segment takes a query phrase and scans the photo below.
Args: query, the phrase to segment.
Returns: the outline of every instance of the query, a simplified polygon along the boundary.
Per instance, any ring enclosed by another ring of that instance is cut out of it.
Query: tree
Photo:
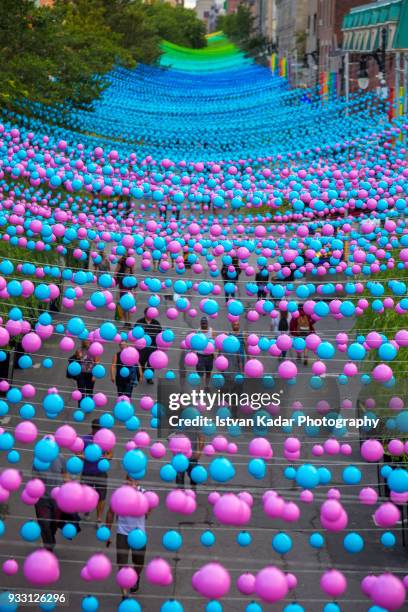
[[[242,42],[247,41],[251,38],[254,27],[254,18],[250,9],[246,6],[240,3],[235,13],[220,16],[217,21],[217,28],[223,31],[228,37],[237,42]]]
[[[2,86],[0,92],[0,101],[7,107],[18,107],[25,99],[46,104],[62,103],[82,107],[87,107],[106,85],[101,76],[112,69],[115,63],[122,63],[128,66],[132,65],[132,57],[121,45],[121,38],[106,25],[103,11],[96,0],[79,0],[75,3],[58,0],[54,8],[36,6],[32,0],[3,0],[0,4],[0,21],[3,25],[0,29],[0,75]]]
[[[168,3],[164,2],[155,2],[149,5],[145,5],[146,11],[154,26],[157,33],[160,38],[179,45],[194,48],[202,48],[207,45],[206,34],[206,29],[204,23],[197,18],[195,11],[178,6],[174,7]]]
[[[155,63],[161,54],[160,47],[160,37],[157,31],[156,25],[149,16],[144,3],[140,0],[103,0],[105,20],[110,29],[121,36],[122,45],[130,53],[134,60],[147,64]]]

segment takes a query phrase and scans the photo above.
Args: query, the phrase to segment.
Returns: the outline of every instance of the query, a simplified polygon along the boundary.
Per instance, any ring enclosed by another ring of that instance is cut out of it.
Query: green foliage
[[[151,20],[157,33],[160,38],[179,45],[194,48],[202,48],[207,45],[206,34],[206,29],[204,23],[197,18],[195,11],[178,6],[174,7],[165,2],[155,2],[149,5],[143,5],[146,9],[147,14]]]
[[[251,38],[254,27],[254,18],[249,8],[245,4],[240,4],[235,13],[220,16],[217,21],[217,29],[221,30],[230,38],[234,41],[240,43],[248,41]]]
[[[47,105],[59,105],[87,108],[109,83],[104,76],[116,65],[131,67],[138,61],[149,64],[156,62],[160,54],[160,39],[164,38],[177,44],[198,48],[206,46],[205,27],[192,11],[160,2],[149,5],[139,0],[56,0],[54,7],[38,7],[34,0],[0,0],[0,77],[2,85],[0,92],[0,106],[15,110],[24,107],[26,100]]]
[[[130,66],[132,58],[121,45],[121,38],[106,25],[102,8],[97,0],[78,0],[74,3],[57,0],[55,8],[38,7],[30,0],[3,0],[0,4],[0,21],[3,25],[0,29],[0,76],[2,84],[0,100],[5,106],[16,106],[16,101],[26,98],[45,104],[65,103],[86,107],[101,92],[105,85],[100,76],[112,69],[116,62],[120,62]]]

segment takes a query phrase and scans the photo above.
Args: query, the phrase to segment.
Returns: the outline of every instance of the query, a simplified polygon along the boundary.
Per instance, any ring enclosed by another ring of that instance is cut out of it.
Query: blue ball
[[[237,542],[240,546],[245,547],[250,545],[252,541],[252,537],[250,533],[246,531],[242,531],[237,534],[236,538]]]
[[[182,546],[183,539],[180,533],[174,530],[170,530],[165,533],[162,538],[162,544],[167,550],[176,551]]]
[[[384,532],[381,536],[380,540],[382,545],[388,548],[389,548],[393,547],[396,543],[396,539],[395,535],[391,532]]]
[[[217,457],[211,461],[209,468],[209,472],[212,479],[219,482],[226,482],[234,478],[235,474],[235,469],[231,462],[227,458],[223,457]]]
[[[62,529],[62,533],[64,537],[71,540],[76,536],[77,532],[77,530],[75,526],[71,523],[66,523]]]
[[[341,609],[339,605],[333,602],[330,602],[324,605],[323,612],[341,612]]]
[[[142,609],[140,605],[136,600],[132,599],[125,599],[119,604],[118,608],[118,612],[142,612]]]
[[[297,484],[305,489],[311,489],[316,487],[320,482],[318,470],[314,466],[310,464],[304,464],[299,467],[296,471],[296,475],[295,479]]]
[[[111,535],[111,531],[110,530],[107,526],[103,525],[97,529],[96,534],[97,539],[103,542],[105,542],[109,540]]]
[[[68,472],[72,474],[79,474],[82,472],[83,466],[83,462],[79,457],[75,456],[73,456],[68,459],[66,463],[66,467]]]
[[[345,468],[342,475],[343,477],[343,481],[347,484],[358,484],[361,480],[362,474],[361,476],[361,471],[355,466],[352,465]]]
[[[99,604],[98,599],[94,596],[87,596],[82,599],[81,606],[83,612],[95,612],[99,609]]]
[[[254,458],[249,461],[248,466],[248,471],[254,478],[259,479],[263,479],[266,474],[266,465],[265,461],[261,458]]]
[[[174,481],[177,475],[177,473],[173,466],[170,464],[164,464],[160,469],[160,477],[163,481],[167,482]]]
[[[34,449],[34,454],[36,458],[43,462],[50,463],[56,459],[59,453],[59,447],[57,443],[53,439],[49,438],[44,438],[36,443]]]
[[[283,612],[304,612],[305,609],[299,604],[295,603],[291,603],[284,607]]]
[[[184,610],[183,606],[182,605],[179,601],[175,600],[169,600],[165,602],[164,602],[160,608],[160,612],[183,612]]]
[[[131,531],[128,535],[128,542],[129,546],[133,549],[139,550],[145,547],[147,542],[147,537],[146,533],[142,530],[137,528]]]
[[[0,518],[0,537],[4,534],[5,530],[5,526],[4,521],[3,522]]]
[[[362,537],[357,533],[351,532],[346,535],[343,540],[343,545],[345,550],[350,553],[354,554],[360,552],[364,547],[364,541]]]
[[[84,452],[84,456],[86,461],[91,462],[97,462],[102,456],[102,451],[101,447],[97,444],[93,443],[86,445]]]
[[[18,608],[18,604],[13,602],[10,602],[9,597],[10,596],[14,594],[14,593],[6,591],[4,591],[0,593],[0,612],[13,612],[17,610]]]
[[[406,469],[398,468],[393,470],[388,476],[387,481],[388,486],[390,490],[399,493],[403,493],[408,492],[408,473]]]
[[[211,600],[213,601],[208,602],[206,606],[205,612],[221,612],[223,611],[223,607],[221,603],[215,600]]]
[[[200,465],[196,465],[191,471],[190,476],[193,482],[200,484],[206,481],[208,477],[207,471],[204,467]]]
[[[246,612],[262,612],[263,609],[262,608],[257,602],[251,602],[246,606],[245,611]]]
[[[275,551],[280,554],[285,554],[291,550],[293,545],[292,540],[287,534],[282,532],[275,535],[272,540],[272,546]]]
[[[171,462],[172,465],[174,469],[178,472],[182,472],[186,471],[189,465],[189,461],[187,457],[181,453],[177,453],[173,458]]]
[[[316,532],[316,533],[311,534],[309,538],[309,543],[313,548],[317,548],[318,549],[323,547],[325,542],[324,538],[321,534]]]
[[[206,547],[212,547],[215,543],[216,539],[214,535],[211,531],[206,531],[201,534],[200,539],[201,544]]]
[[[20,531],[20,537],[26,541],[32,542],[37,540],[41,536],[41,531],[40,527],[37,522],[33,521],[27,521],[21,526]]]
[[[139,449],[133,449],[126,452],[122,460],[122,463],[125,470],[129,472],[140,472],[145,470],[147,465],[147,458],[145,454]]]

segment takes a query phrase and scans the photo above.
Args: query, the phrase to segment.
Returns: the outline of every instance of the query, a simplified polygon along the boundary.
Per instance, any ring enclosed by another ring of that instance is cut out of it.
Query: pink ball
[[[263,376],[264,372],[264,366],[259,360],[255,359],[250,359],[245,363],[244,370],[244,374],[250,378],[259,378]]]
[[[13,559],[8,559],[3,563],[2,568],[3,572],[7,575],[10,576],[16,574],[18,571],[18,563]]]
[[[149,446],[150,442],[150,437],[148,433],[144,431],[138,431],[134,437],[134,440],[137,446],[137,447],[141,448]]]
[[[123,485],[114,491],[111,497],[110,505],[113,512],[121,516],[132,516],[134,517],[143,516],[149,511],[149,504],[147,499],[143,493],[128,485]]]
[[[136,365],[139,361],[139,354],[137,350],[133,347],[130,346],[125,348],[120,352],[120,356],[121,360],[125,366],[132,366]]]
[[[32,353],[36,352],[40,349],[42,344],[41,339],[36,333],[31,332],[22,337],[22,345],[25,351]]]
[[[247,524],[251,518],[251,510],[248,504],[240,499],[234,493],[226,493],[219,498],[214,505],[214,515],[221,524],[239,526]]]
[[[156,351],[152,352],[149,358],[149,364],[155,369],[163,369],[167,367],[168,365],[168,358],[167,354],[163,351],[159,350],[154,350]]]
[[[39,498],[43,496],[45,492],[45,486],[42,480],[37,478],[35,478],[28,481],[25,486],[25,490],[30,497],[35,498]]]
[[[406,590],[402,580],[391,574],[384,574],[377,577],[370,590],[370,596],[375,605],[385,608],[388,610],[398,610],[404,605],[406,598]]]
[[[166,452],[166,448],[164,444],[160,442],[157,442],[153,443],[150,449],[150,453],[152,457],[157,458],[161,458],[165,456]]]
[[[291,361],[286,360],[279,364],[278,369],[278,373],[280,377],[281,378],[285,380],[294,379],[297,375],[297,368],[295,364]]]
[[[32,584],[39,586],[45,586],[57,582],[60,576],[60,571],[58,559],[53,553],[45,549],[38,549],[28,555],[25,560],[23,566],[23,573],[26,579]]]
[[[262,458],[266,460],[273,457],[273,453],[271,445],[269,441],[265,438],[260,437],[258,438],[253,438],[249,444],[249,451],[250,455],[254,457],[258,457]]]
[[[137,579],[137,574],[135,570],[131,567],[122,567],[117,573],[116,577],[116,581],[119,586],[124,589],[129,589],[136,585]]]
[[[264,601],[270,603],[277,602],[285,597],[289,589],[285,574],[279,569],[272,566],[267,566],[257,573],[255,580],[255,591],[258,597]]]
[[[101,581],[106,580],[110,576],[112,569],[112,565],[110,559],[105,555],[101,553],[96,553],[88,560],[86,565],[88,572],[89,576],[92,580]]]
[[[58,508],[64,512],[72,513],[79,512],[82,505],[83,497],[83,489],[80,483],[75,481],[71,481],[63,484],[59,489],[56,499],[57,504]]]
[[[93,442],[98,445],[99,445],[102,450],[106,452],[112,450],[116,443],[116,437],[113,431],[109,429],[105,428],[101,428],[101,429],[97,431],[93,437]]]
[[[22,478],[18,470],[11,468],[7,468],[1,472],[0,477],[0,485],[8,491],[15,491],[21,486]]]
[[[365,487],[360,491],[359,495],[359,499],[362,504],[367,505],[372,505],[376,503],[378,498],[378,495],[374,488],[369,487]]]
[[[59,446],[67,448],[71,448],[75,441],[77,437],[76,430],[72,426],[68,425],[59,426],[55,432],[55,439]]]
[[[231,578],[229,573],[220,563],[212,562],[201,567],[198,571],[193,574],[192,581],[192,585],[195,590],[203,596],[209,599],[217,599],[221,598],[227,594],[231,586]]]
[[[390,527],[396,524],[400,519],[400,511],[397,506],[390,502],[386,502],[379,506],[374,515],[374,521],[377,526],[382,527]]]
[[[161,586],[167,586],[172,583],[173,579],[171,570],[170,566],[166,560],[162,558],[158,558],[150,561],[147,566],[146,571],[146,578],[149,583]]]
[[[14,432],[16,440],[24,444],[29,444],[35,441],[38,434],[38,431],[36,425],[30,421],[23,421],[18,423],[16,427]]]
[[[384,449],[382,444],[377,440],[373,439],[369,439],[364,441],[361,447],[361,455],[364,460],[368,462],[376,462],[382,459],[384,455]]]
[[[345,577],[342,573],[334,569],[332,569],[325,572],[322,576],[320,582],[320,586],[322,590],[327,594],[334,598],[341,596],[345,591],[347,587],[347,582]]]
[[[247,595],[251,595],[255,590],[255,576],[248,572],[240,575],[237,580],[236,583],[237,588],[242,594]]]

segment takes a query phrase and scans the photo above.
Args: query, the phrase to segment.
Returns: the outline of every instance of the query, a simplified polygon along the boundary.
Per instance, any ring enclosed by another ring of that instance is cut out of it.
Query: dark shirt
[[[137,324],[143,327],[145,334],[151,338],[151,347],[156,347],[156,336],[160,333],[162,329],[160,324],[158,320],[152,319],[149,324],[144,317],[137,321]]]
[[[85,458],[82,473],[82,475],[87,476],[94,476],[103,474],[99,470],[97,461],[87,461]],[[81,437],[84,442],[84,449],[91,444],[93,444],[93,434],[88,434]]]

